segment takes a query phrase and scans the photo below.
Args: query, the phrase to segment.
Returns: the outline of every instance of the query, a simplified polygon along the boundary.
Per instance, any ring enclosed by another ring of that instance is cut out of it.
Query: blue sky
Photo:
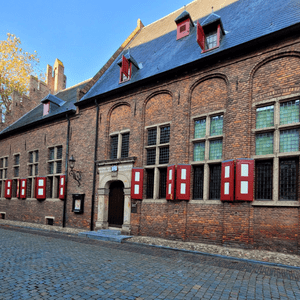
[[[45,72],[47,64],[53,65],[57,57],[64,63],[67,79],[67,87],[71,86],[94,76],[136,27],[138,17],[142,20],[143,24],[147,25],[193,1],[191,0],[143,0],[110,1],[96,0],[56,0],[46,1],[2,0],[0,14],[0,40],[5,40],[8,32],[13,34],[21,39],[23,49],[30,52],[36,50],[40,58],[41,67]]]

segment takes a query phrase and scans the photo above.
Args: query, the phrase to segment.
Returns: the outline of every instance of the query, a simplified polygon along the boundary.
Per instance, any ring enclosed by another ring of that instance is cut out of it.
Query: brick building
[[[0,133],[0,185],[1,189],[0,212],[3,218],[51,225],[94,229],[112,226],[122,227],[124,233],[203,242],[251,248],[260,248],[298,253],[299,237],[299,143],[300,49],[299,26],[300,6],[293,0],[264,1],[225,1],[226,6],[220,6],[224,1],[196,1],[145,27],[138,20],[138,26],[107,63],[90,81],[55,94],[55,89],[42,100],[39,105]],[[74,167],[69,160],[71,156],[76,160]]]

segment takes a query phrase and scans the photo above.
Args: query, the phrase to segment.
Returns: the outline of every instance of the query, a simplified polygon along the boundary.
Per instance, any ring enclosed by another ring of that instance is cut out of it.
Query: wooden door
[[[123,189],[124,187],[123,182],[119,181],[114,181],[116,182],[112,182],[110,186],[109,201],[108,216],[108,220],[109,226],[120,226],[123,224],[124,210],[124,193]]]

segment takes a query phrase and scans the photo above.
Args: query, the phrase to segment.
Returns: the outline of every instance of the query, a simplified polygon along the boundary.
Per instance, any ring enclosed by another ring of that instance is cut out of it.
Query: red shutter
[[[205,34],[203,29],[198,20],[197,25],[197,41],[203,52],[205,49]]]
[[[142,200],[143,198],[143,174],[144,170],[141,168],[133,168],[132,170],[131,189],[131,198],[134,199]]]
[[[176,194],[176,199],[181,200],[190,200],[190,180],[191,166],[189,165],[178,165],[177,168],[177,175]]]
[[[221,201],[233,201],[234,199],[234,162],[233,160],[230,160],[222,162],[221,182]]]
[[[166,195],[166,200],[175,200],[175,194],[174,196],[175,188],[175,165],[171,165],[173,166],[168,166],[167,171],[167,178]]]
[[[235,199],[241,201],[253,201],[253,192],[254,170],[254,160],[252,159],[237,159],[236,162],[236,184]]]
[[[5,183],[5,198],[10,199],[12,196],[12,180],[6,180]]]
[[[27,183],[27,179],[21,179],[20,182],[20,198],[22,199],[26,199]]]
[[[127,77],[128,77],[129,67],[129,62],[123,54],[122,58],[122,62],[121,73],[122,73]]]
[[[65,175],[61,175],[59,181],[59,199],[63,199],[61,200],[65,199]]]
[[[16,193],[16,197],[19,198],[20,198],[20,179],[17,179]]]
[[[36,199],[45,199],[46,197],[46,177],[36,177],[36,182],[35,195]]]

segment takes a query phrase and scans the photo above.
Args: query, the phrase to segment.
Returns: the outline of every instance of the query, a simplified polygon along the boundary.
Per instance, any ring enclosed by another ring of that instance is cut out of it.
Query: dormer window
[[[43,116],[48,115],[50,110],[50,101],[46,101],[48,102],[44,102],[43,105]]]
[[[183,11],[180,16],[175,19],[175,21],[177,25],[177,40],[189,35],[190,33],[191,26],[194,26],[191,18],[188,12],[187,11]]]
[[[132,72],[132,64],[129,60],[128,61],[124,55],[122,57],[122,64],[120,70],[120,82],[124,82],[130,80]]]
[[[225,33],[220,17],[213,13],[203,22],[202,27],[198,21],[197,24],[197,41],[202,50],[202,53],[208,51],[212,50],[219,47],[223,36]]]

